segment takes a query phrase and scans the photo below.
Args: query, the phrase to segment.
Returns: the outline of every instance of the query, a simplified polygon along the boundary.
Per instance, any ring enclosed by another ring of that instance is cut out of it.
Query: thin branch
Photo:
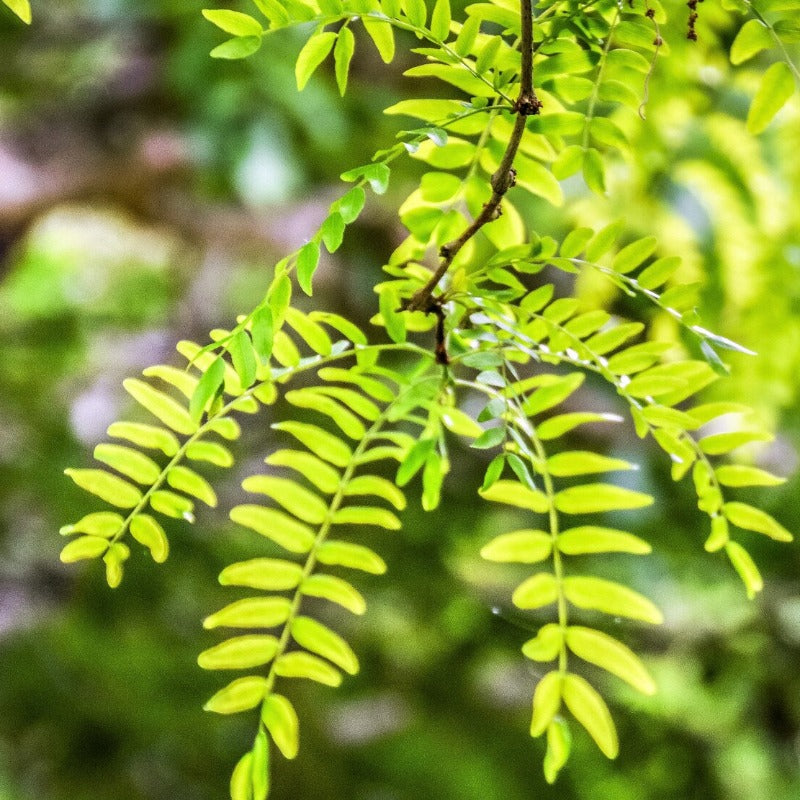
[[[521,62],[520,91],[513,109],[517,116],[510,138],[498,169],[490,178],[492,195],[473,222],[455,239],[440,248],[441,263],[429,280],[404,306],[406,310],[431,312],[438,306],[432,299],[432,294],[441,279],[449,269],[459,251],[483,226],[499,217],[502,199],[515,182],[514,162],[526,125],[527,117],[540,113],[541,104],[533,88],[533,21],[531,0],[521,0]]]

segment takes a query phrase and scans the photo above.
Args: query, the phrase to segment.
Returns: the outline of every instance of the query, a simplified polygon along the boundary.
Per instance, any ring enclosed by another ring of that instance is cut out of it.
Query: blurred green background
[[[0,8],[0,527],[0,800],[217,800],[226,796],[230,769],[252,738],[252,718],[215,718],[200,709],[221,679],[196,668],[196,653],[213,642],[199,620],[229,600],[215,580],[222,565],[254,552],[251,536],[231,528],[222,510],[201,514],[197,526],[173,525],[171,559],[162,568],[135,556],[120,590],[108,590],[98,565],[61,566],[59,526],[83,514],[85,496],[62,476],[66,465],[88,465],[92,448],[128,407],[121,380],[152,363],[170,361],[178,338],[199,339],[260,300],[275,260],[310,236],[341,189],[336,177],[393,140],[398,121],[379,112],[410,92],[443,91],[400,76],[417,58],[401,47],[394,67],[383,67],[370,43],[359,37],[350,94],[341,101],[327,67],[297,96],[292,64],[306,31],[282,32],[248,62],[214,63],[206,54],[220,39],[200,17],[200,0],[40,0],[30,30]],[[509,611],[506,600],[520,575],[480,563],[477,550],[494,534],[517,523],[515,516],[492,516],[475,502],[483,456],[459,447],[441,511],[408,510],[403,531],[372,542],[390,564],[389,576],[359,581],[371,608],[362,620],[335,619],[362,658],[362,672],[335,691],[314,685],[292,687],[301,720],[301,758],[276,765],[273,798],[328,800],[690,800],[796,800],[800,791],[800,549],[753,536],[747,542],[767,577],[766,591],[752,604],[723,560],[703,553],[704,523],[688,486],[671,484],[665,455],[620,425],[581,443],[640,461],[639,486],[657,495],[657,505],[624,523],[655,545],[652,557],[608,556],[600,569],[643,589],[664,608],[668,622],[656,631],[618,622],[614,633],[643,653],[661,687],[658,696],[642,699],[612,679],[600,678],[620,728],[621,756],[608,763],[580,732],[571,764],[553,788],[541,776],[542,743],[526,736],[536,668],[518,650],[543,618]],[[759,357],[731,356],[734,375],[707,393],[753,404],[757,420],[777,430],[776,441],[744,456],[785,476],[795,474],[800,443],[800,108],[795,100],[759,141],[746,136],[743,121],[763,60],[733,72],[724,55],[742,19],[706,3],[693,48],[683,40],[683,10],[664,35],[673,47],[653,79],[646,122],[623,112],[617,121],[634,132],[636,156],[613,163],[610,199],[588,197],[579,179],[565,182],[566,208],[531,202],[526,211],[541,233],[562,236],[574,222],[596,225],[624,215],[632,235],[659,234],[665,253],[684,255],[683,279],[703,281],[704,324],[758,351]],[[396,170],[388,196],[372,200],[340,251],[320,268],[314,302],[369,324],[380,265],[404,235],[394,213],[420,171],[411,161]],[[239,498],[239,484],[273,445],[267,419],[247,420],[236,469],[217,478],[223,510]],[[671,324],[586,276],[575,287],[589,302],[651,320],[654,335],[681,341]],[[800,532],[800,479],[794,476],[781,488],[747,496]],[[584,406],[618,411],[614,395],[590,382],[580,398]]]

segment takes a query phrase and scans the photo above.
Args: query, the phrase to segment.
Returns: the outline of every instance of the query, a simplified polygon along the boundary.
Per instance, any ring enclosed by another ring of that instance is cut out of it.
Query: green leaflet
[[[220,627],[251,628],[270,628],[284,623],[289,618],[291,603],[286,597],[255,597],[239,600],[226,606],[222,609],[206,618],[203,622],[203,628],[210,629]]]
[[[133,449],[120,445],[103,443],[96,446],[93,457],[109,466],[140,484],[149,485],[155,482],[161,474],[161,469],[158,464],[147,456]]]
[[[29,0],[3,0],[3,3],[25,23],[30,24],[32,20],[32,13]]]
[[[336,540],[327,540],[317,548],[317,559],[320,563],[331,566],[341,566],[374,574],[385,574],[387,566],[381,557],[365,546]]]
[[[629,588],[620,584],[600,578],[585,576],[569,576],[563,580],[564,592],[569,602],[580,608],[594,610],[608,614],[622,616],[655,624],[663,623],[663,616],[660,611],[649,599]]]
[[[562,686],[562,694],[565,705],[591,736],[603,754],[610,759],[616,758],[619,747],[616,729],[607,706],[595,689],[583,678],[577,675],[568,673],[564,676]]]
[[[564,451],[548,458],[546,464],[547,471],[553,476],[560,477],[575,476],[617,470],[626,470],[635,469],[635,465],[621,459],[611,458],[589,451]]]
[[[60,559],[63,563],[72,563],[76,561],[84,559],[97,558],[107,551],[109,544],[106,538],[95,536],[81,536],[71,541],[61,550]]]
[[[112,505],[122,508],[133,508],[142,500],[142,494],[139,489],[124,480],[102,470],[92,469],[76,469],[68,468],[64,472],[80,487],[104,500]]]
[[[303,573],[302,567],[295,563],[281,559],[263,558],[258,558],[236,563],[224,568],[218,577],[221,585],[233,585],[271,591],[282,591],[296,588],[302,579]]]
[[[552,549],[552,537],[546,532],[535,530],[520,530],[498,536],[488,543],[481,549],[480,553],[483,558],[492,561],[502,562],[537,563],[549,557]]]
[[[210,698],[204,706],[204,710],[222,714],[232,714],[251,709],[260,704],[263,699],[266,686],[266,679],[259,676],[247,676],[233,681]]]
[[[131,442],[142,448],[160,450],[169,457],[175,456],[180,446],[178,439],[169,431],[163,428],[142,423],[114,422],[107,430],[108,435],[114,438],[120,438]]]
[[[580,387],[584,380],[584,375],[580,373],[573,373],[549,385],[540,387],[523,402],[523,409],[527,415],[532,416],[547,410],[561,403]]]
[[[230,510],[230,517],[233,521],[258,533],[270,539],[283,548],[291,552],[301,554],[309,552],[313,546],[315,535],[313,530],[306,525],[287,515],[274,509],[256,505],[239,505]]]
[[[555,497],[555,507],[561,512],[571,514],[587,514],[646,507],[653,503],[653,498],[649,495],[627,489],[610,484],[600,483],[572,487],[559,491]]]
[[[519,609],[537,609],[555,602],[558,598],[559,586],[555,576],[550,573],[539,573],[527,579],[517,587],[512,596],[512,601]]]
[[[357,657],[350,647],[341,636],[310,617],[298,616],[291,622],[291,635],[300,646],[327,659],[352,676],[358,672],[359,666]]]
[[[234,461],[232,453],[224,446],[215,442],[196,440],[188,445],[186,451],[186,457],[191,460],[207,462],[219,467],[229,467],[233,465]]]
[[[732,564],[736,570],[745,586],[748,598],[752,600],[763,588],[763,580],[757,567],[748,552],[740,545],[736,542],[728,541],[725,545],[726,552]]]
[[[623,420],[618,415],[589,412],[571,412],[546,419],[537,426],[537,435],[541,440],[546,441],[557,438],[583,424],[608,421],[619,422]]]
[[[242,484],[243,488],[247,491],[266,495],[280,504],[292,515],[306,522],[314,524],[321,524],[326,517],[328,510],[327,504],[315,493],[305,488],[292,480],[266,475],[254,475],[245,479]],[[274,516],[274,513],[263,517]]]
[[[313,454],[302,451],[283,449],[271,454],[264,459],[267,464],[291,468],[302,475],[318,489],[326,494],[332,494],[338,488],[341,477],[338,471]]]
[[[286,309],[286,321],[289,326],[296,331],[299,335],[314,352],[321,355],[329,355],[332,351],[332,343],[324,328],[318,323],[291,306]]]
[[[377,405],[357,391],[347,388],[335,386],[321,386],[315,388],[315,392],[319,395],[331,397],[345,405],[349,410],[370,421],[376,421],[380,415],[380,410]]]
[[[747,119],[747,129],[752,134],[758,134],[765,130],[775,116],[792,96],[795,90],[795,83],[791,70],[785,62],[780,61],[771,65],[762,76],[760,85],[749,111]]]
[[[190,522],[194,521],[193,511],[194,509],[194,503],[186,497],[177,494],[168,490],[158,490],[151,493],[150,498],[150,505],[155,511],[174,518],[181,518]]]
[[[541,627],[536,637],[527,641],[522,648],[523,654],[528,658],[537,661],[552,661],[558,656],[562,649],[564,637],[561,627],[555,623],[549,623]]]
[[[387,501],[398,510],[403,510],[406,506],[406,499],[402,491],[392,482],[380,477],[371,475],[362,475],[354,478],[344,487],[344,496],[370,495],[381,498]]]
[[[75,523],[63,526],[58,533],[62,535],[69,535],[77,533],[83,533],[110,539],[119,531],[124,523],[123,517],[115,512],[93,512],[83,517]]]
[[[558,711],[561,703],[562,681],[562,674],[557,671],[550,671],[537,684],[534,692],[530,735],[536,737],[544,733]]]
[[[336,37],[336,33],[329,31],[324,31],[311,36],[300,51],[296,62],[295,73],[298,90],[302,90],[315,71],[328,55],[333,47]],[[304,287],[310,288],[310,283],[306,283]],[[307,280],[310,281],[310,275],[307,275]]]
[[[352,457],[352,451],[341,439],[316,426],[306,423],[289,421],[280,423],[274,423],[271,427],[277,430],[285,431],[293,436],[304,445],[315,455],[335,466],[344,467],[349,463]]]
[[[613,529],[594,526],[582,526],[563,531],[559,536],[557,542],[559,550],[568,555],[575,555],[606,552],[621,552],[635,554],[649,554],[652,549],[648,543],[638,537],[626,532]]]
[[[242,37],[245,36],[261,36],[262,32],[262,28],[259,22],[249,15],[235,11],[222,9],[216,10],[205,9],[201,11],[205,18],[222,30],[234,36]]]
[[[344,434],[355,440],[362,439],[366,432],[364,424],[350,411],[339,403],[314,388],[310,387],[286,392],[286,400],[293,405],[300,408],[312,409],[331,418]]]
[[[366,31],[372,40],[381,58],[384,63],[391,63],[394,57],[395,49],[394,33],[391,24],[383,20],[369,17],[362,17],[362,22]]]
[[[301,585],[300,589],[303,594],[328,600],[341,606],[357,615],[362,615],[366,610],[366,602],[363,596],[348,582],[335,576],[317,573],[306,578]]]
[[[271,694],[265,699],[261,717],[264,725],[283,756],[288,759],[296,758],[299,746],[299,724],[296,712],[292,704],[286,697],[276,694]]]
[[[327,662],[309,653],[302,651],[293,651],[280,656],[275,663],[275,673],[281,677],[309,679],[327,686],[338,687],[342,681],[342,674]]]
[[[197,663],[202,669],[245,669],[265,664],[272,660],[278,651],[278,640],[275,636],[254,634],[231,638],[204,651],[198,656]]]
[[[202,501],[207,505],[213,507],[217,506],[217,497],[215,491],[207,481],[188,467],[179,465],[171,468],[167,474],[167,482],[173,488],[186,493]]]
[[[711,455],[719,455],[727,453],[741,446],[755,442],[763,442],[772,440],[771,435],[761,431],[734,431],[726,433],[712,434],[704,437],[699,440],[699,444],[704,453]]]
[[[337,381],[356,385],[366,394],[376,400],[383,402],[391,402],[395,396],[393,391],[384,383],[377,379],[361,373],[355,370],[349,370],[333,367],[325,367],[319,370],[319,376],[323,381],[330,382]]]
[[[167,559],[169,552],[168,540],[162,526],[152,517],[146,514],[138,514],[130,521],[130,532],[134,539],[149,549],[153,560],[157,563],[163,563]]]
[[[337,40],[334,49],[335,72],[338,88],[341,96],[345,95],[347,87],[350,65],[355,49],[355,38],[349,27],[343,27],[339,32]]]
[[[188,399],[191,398],[198,384],[198,378],[186,371],[171,366],[161,365],[156,365],[144,369],[142,374],[146,377],[155,377],[174,387]]]
[[[233,771],[230,782],[230,794],[231,800],[253,800],[252,772],[253,762],[253,753],[248,750],[237,763]]]
[[[624,680],[644,694],[650,695],[655,693],[656,689],[655,683],[638,657],[626,646],[612,637],[600,631],[580,626],[570,626],[566,633],[566,643],[570,650],[582,659],[601,667]]]
[[[479,494],[483,499],[527,509],[539,513],[546,513],[549,509],[549,503],[546,495],[538,490],[531,489],[515,481],[505,480],[497,480],[486,490],[479,490]]]
[[[772,474],[762,469],[741,465],[723,465],[716,470],[716,476],[718,481],[725,486],[734,487],[767,486],[774,486],[784,484],[786,479]]]
[[[730,53],[731,64],[738,65],[751,58],[763,50],[771,48],[773,44],[768,28],[759,20],[751,19],[743,24],[731,46]]]
[[[367,525],[380,527],[390,530],[400,530],[402,526],[400,520],[391,512],[386,509],[360,506],[348,506],[337,510],[333,515],[332,519],[334,524],[360,525]]]
[[[722,507],[723,514],[730,522],[738,527],[763,534],[777,541],[788,542],[793,541],[793,535],[770,515],[763,511],[748,504],[740,502],[727,502]]]
[[[550,784],[554,783],[560,770],[566,763],[570,755],[572,740],[568,725],[565,720],[556,717],[547,727],[547,748],[543,764],[545,779]]]
[[[187,435],[195,433],[197,429],[197,424],[191,417],[187,409],[169,396],[138,379],[130,378],[123,381],[124,388],[145,408],[167,426],[176,432]]]

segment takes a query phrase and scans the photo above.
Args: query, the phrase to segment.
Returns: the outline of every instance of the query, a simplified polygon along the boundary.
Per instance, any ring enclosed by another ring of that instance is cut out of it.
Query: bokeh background
[[[108,590],[98,565],[61,566],[59,526],[83,514],[84,497],[61,473],[66,466],[87,464],[106,427],[130,408],[120,382],[150,364],[172,359],[176,340],[203,337],[261,299],[275,261],[310,235],[342,188],[337,176],[392,141],[399,122],[380,111],[409,93],[443,92],[401,76],[416,60],[404,39],[395,66],[384,67],[370,43],[359,37],[350,93],[341,101],[327,67],[298,96],[292,66],[307,31],[284,31],[247,62],[213,62],[206,54],[221,39],[200,16],[200,0],[39,0],[31,29],[0,11],[0,800],[217,800],[226,796],[229,771],[252,737],[252,718],[215,718],[200,709],[221,680],[196,668],[196,654],[211,643],[199,620],[228,600],[215,578],[222,565],[254,552],[251,536],[231,528],[222,510],[201,514],[197,525],[171,527],[172,556],[164,567],[133,557],[120,590]],[[574,442],[640,461],[639,487],[657,494],[657,504],[623,523],[653,543],[653,557],[609,556],[604,570],[645,590],[665,609],[667,622],[657,631],[617,622],[615,633],[643,653],[661,688],[654,698],[640,698],[613,679],[599,676],[621,730],[621,756],[608,763],[581,732],[569,767],[553,788],[541,776],[542,743],[527,736],[531,692],[538,672],[518,651],[542,619],[509,611],[507,599],[518,575],[479,563],[479,546],[517,518],[492,516],[475,502],[483,456],[459,447],[441,511],[425,514],[412,503],[403,532],[372,541],[390,564],[389,576],[359,582],[371,607],[363,620],[339,620],[363,660],[362,672],[335,691],[314,685],[292,687],[303,730],[300,759],[275,766],[275,800],[526,800],[533,797],[566,800],[796,800],[800,791],[800,550],[752,535],[747,542],[767,577],[766,591],[752,603],[723,559],[703,553],[704,522],[688,486],[671,484],[664,454],[622,425]],[[800,106],[794,100],[759,141],[743,131],[749,98],[770,55],[733,71],[724,55],[743,18],[715,6],[701,7],[700,43],[687,46],[681,5],[670,3],[680,19],[664,33],[673,50],[654,76],[646,122],[622,111],[617,121],[633,132],[635,154],[612,164],[610,200],[587,196],[579,178],[566,181],[566,207],[531,201],[525,212],[540,232],[561,236],[576,222],[597,225],[623,215],[632,236],[657,232],[666,252],[684,255],[683,280],[701,280],[705,325],[758,351],[756,359],[731,353],[733,376],[706,393],[750,403],[757,421],[776,430],[775,442],[741,456],[791,478],[783,487],[745,496],[800,532],[800,480],[796,475],[800,430]],[[396,169],[388,195],[372,200],[340,251],[324,260],[313,301],[369,324],[381,264],[404,235],[393,211],[412,187],[420,166],[411,160]],[[256,469],[272,442],[268,419],[247,420],[236,469],[217,478],[224,508],[237,501],[240,478]],[[652,334],[682,343],[672,324],[587,276],[575,287],[589,302],[651,321]],[[579,398],[583,406],[614,411],[619,400],[591,381]]]

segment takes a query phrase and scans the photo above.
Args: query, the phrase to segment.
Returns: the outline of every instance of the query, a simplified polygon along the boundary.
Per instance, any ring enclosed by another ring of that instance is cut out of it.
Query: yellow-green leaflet
[[[278,651],[278,640],[275,636],[254,634],[230,638],[202,652],[197,659],[198,665],[204,669],[244,669],[262,665],[271,661]]]
[[[195,433],[197,429],[197,424],[190,416],[188,410],[171,397],[138,379],[128,378],[123,383],[124,388],[146,409],[170,428],[179,433],[187,435]]]
[[[255,505],[241,505],[233,508],[230,512],[230,518],[235,522],[253,530],[293,553],[307,553],[313,545],[315,535],[313,530],[303,523],[277,510]]]
[[[167,475],[167,481],[170,486],[193,496],[212,507],[217,506],[217,496],[210,484],[201,476],[189,468],[181,465],[171,467]]]
[[[569,576],[563,580],[564,592],[569,602],[580,608],[595,610],[609,614],[623,616],[655,624],[663,623],[663,616],[658,608],[647,598],[635,591],[613,581],[589,576]]]
[[[345,580],[335,576],[323,574],[314,574],[305,579],[300,588],[301,592],[305,595],[326,599],[343,607],[357,615],[365,614],[366,608],[366,602],[361,593]]]
[[[326,517],[329,506],[316,494],[292,480],[266,475],[254,475],[245,479],[242,484],[243,488],[249,492],[264,494],[273,499],[293,515],[306,522],[314,524],[321,524]]]
[[[275,430],[285,431],[293,436],[310,450],[314,454],[335,466],[343,467],[347,465],[352,457],[352,451],[344,442],[337,437],[318,427],[307,423],[289,421],[271,425]]]
[[[383,559],[371,549],[361,545],[335,540],[327,540],[317,548],[317,559],[320,563],[331,566],[341,566],[353,569],[358,569],[365,572],[378,575],[383,574],[387,571],[387,566]]]
[[[220,627],[251,628],[271,628],[282,624],[288,619],[291,608],[291,603],[286,597],[259,597],[247,598],[233,602],[222,609],[206,618],[203,622],[204,628],[209,629]]]
[[[331,418],[344,434],[355,440],[361,439],[366,434],[366,429],[358,417],[339,403],[314,388],[306,388],[286,392],[286,400],[296,407],[314,410]]]
[[[73,469],[69,468],[64,471],[77,485],[89,492],[96,495],[112,505],[122,508],[133,508],[142,500],[142,494],[138,488],[118,477],[102,470],[92,469]]]
[[[3,3],[15,13],[21,20],[27,24],[30,24],[32,20],[32,13],[29,0],[3,0]]]
[[[349,674],[357,674],[359,667],[358,660],[354,652],[341,636],[310,617],[300,616],[293,620],[291,627],[291,634],[298,645],[329,660]]]
[[[644,694],[650,695],[656,692],[656,685],[639,658],[626,646],[612,637],[600,631],[580,626],[570,626],[566,633],[566,642],[569,649],[579,657],[616,675]]]
[[[402,526],[400,520],[391,512],[386,509],[361,506],[349,506],[336,511],[333,516],[333,523],[338,524],[346,524],[367,525],[381,527],[390,530],[400,530]]]
[[[69,535],[77,533],[83,533],[108,538],[114,536],[121,528],[124,523],[123,517],[115,512],[94,512],[83,517],[75,523],[63,526],[59,531],[61,535]]]
[[[223,569],[219,576],[219,584],[226,585],[246,586],[257,589],[279,591],[294,589],[299,583],[303,574],[303,568],[296,563],[280,559],[266,558],[257,558],[246,561],[234,563]]]
[[[566,720],[556,718],[549,725],[547,729],[547,748],[543,764],[545,779],[550,784],[554,783],[560,770],[564,766],[570,755],[572,739]]]
[[[153,509],[167,516],[184,519],[190,522],[194,521],[193,511],[194,507],[194,503],[186,497],[177,494],[168,490],[156,490],[150,494],[150,504]]]
[[[484,546],[480,552],[481,556],[489,561],[506,562],[535,563],[543,560],[550,555],[552,548],[552,537],[547,533],[537,530],[520,530],[498,536]]]
[[[263,699],[266,688],[266,679],[259,676],[246,676],[235,680],[212,696],[204,706],[204,710],[222,714],[232,714],[251,709],[260,704]]]
[[[231,800],[253,800],[252,785],[252,766],[253,756],[251,751],[244,754],[236,765],[233,771],[230,782],[230,792]]]
[[[302,475],[318,489],[326,494],[333,494],[338,487],[341,477],[338,471],[311,453],[295,450],[283,449],[275,452],[265,458],[266,463],[275,466],[289,467]]]
[[[573,555],[608,552],[621,552],[635,554],[649,554],[652,549],[649,543],[630,533],[613,529],[595,526],[580,526],[562,531],[557,540],[559,550],[568,555]]]
[[[299,725],[296,712],[292,704],[286,697],[276,694],[271,694],[265,699],[262,711],[262,721],[279,750],[285,758],[292,759],[296,757],[299,746]]]
[[[611,759],[616,758],[619,748],[616,729],[606,704],[594,688],[582,677],[572,674],[566,674],[563,679],[562,694],[565,704],[573,715],[589,733],[603,754]]]
[[[740,528],[761,533],[777,541],[786,542],[794,541],[792,534],[772,517],[765,512],[748,504],[733,501],[723,504],[722,511],[728,521]]]
[[[114,438],[125,439],[143,448],[160,450],[169,457],[174,456],[180,447],[180,443],[173,433],[163,428],[142,423],[120,422],[114,422],[107,430],[108,435]]]
[[[758,568],[747,551],[737,542],[728,541],[725,546],[726,552],[730,560],[743,582],[745,586],[748,598],[752,600],[759,591],[763,590],[763,580]]]
[[[158,563],[163,563],[167,559],[169,552],[169,544],[165,533],[161,525],[152,517],[146,514],[138,514],[130,521],[130,532],[134,539],[149,549],[153,560]]]
[[[527,641],[522,648],[522,652],[526,657],[536,661],[552,661],[557,657],[562,648],[564,637],[561,627],[555,623],[548,623],[541,628],[535,637]]]
[[[586,514],[646,507],[653,503],[653,498],[649,495],[627,489],[610,484],[596,483],[570,487],[559,492],[555,495],[555,506],[561,512],[571,514]]]
[[[533,698],[532,716],[530,728],[530,735],[536,737],[544,733],[553,718],[558,711],[561,703],[562,679],[561,673],[557,671],[550,671],[537,683]]]
[[[406,500],[404,494],[393,482],[381,477],[370,475],[362,475],[354,478],[345,486],[344,496],[369,495],[385,499],[398,510],[403,510],[406,506]]]
[[[540,491],[531,489],[518,482],[509,480],[499,480],[486,490],[479,490],[480,496],[487,500],[528,509],[540,513],[546,513],[549,508],[549,503],[546,495]]]
[[[554,455],[548,458],[546,463],[548,472],[553,476],[562,477],[574,476],[618,470],[627,470],[634,469],[635,465],[621,459],[611,458],[589,451],[565,451]]]
[[[304,651],[293,651],[280,656],[275,663],[275,673],[281,677],[309,679],[327,686],[338,687],[342,681],[342,674],[325,660]]]
[[[60,560],[65,563],[70,563],[84,559],[95,558],[105,553],[109,546],[107,539],[101,537],[91,536],[82,536],[69,542],[62,550],[60,554]]]
[[[138,483],[148,485],[156,482],[161,474],[161,469],[155,461],[137,450],[117,444],[111,444],[103,443],[94,448],[94,457],[100,461]]]
[[[512,602],[520,609],[535,609],[557,601],[559,589],[558,583],[554,575],[542,572],[530,577],[517,587],[512,596]]]

